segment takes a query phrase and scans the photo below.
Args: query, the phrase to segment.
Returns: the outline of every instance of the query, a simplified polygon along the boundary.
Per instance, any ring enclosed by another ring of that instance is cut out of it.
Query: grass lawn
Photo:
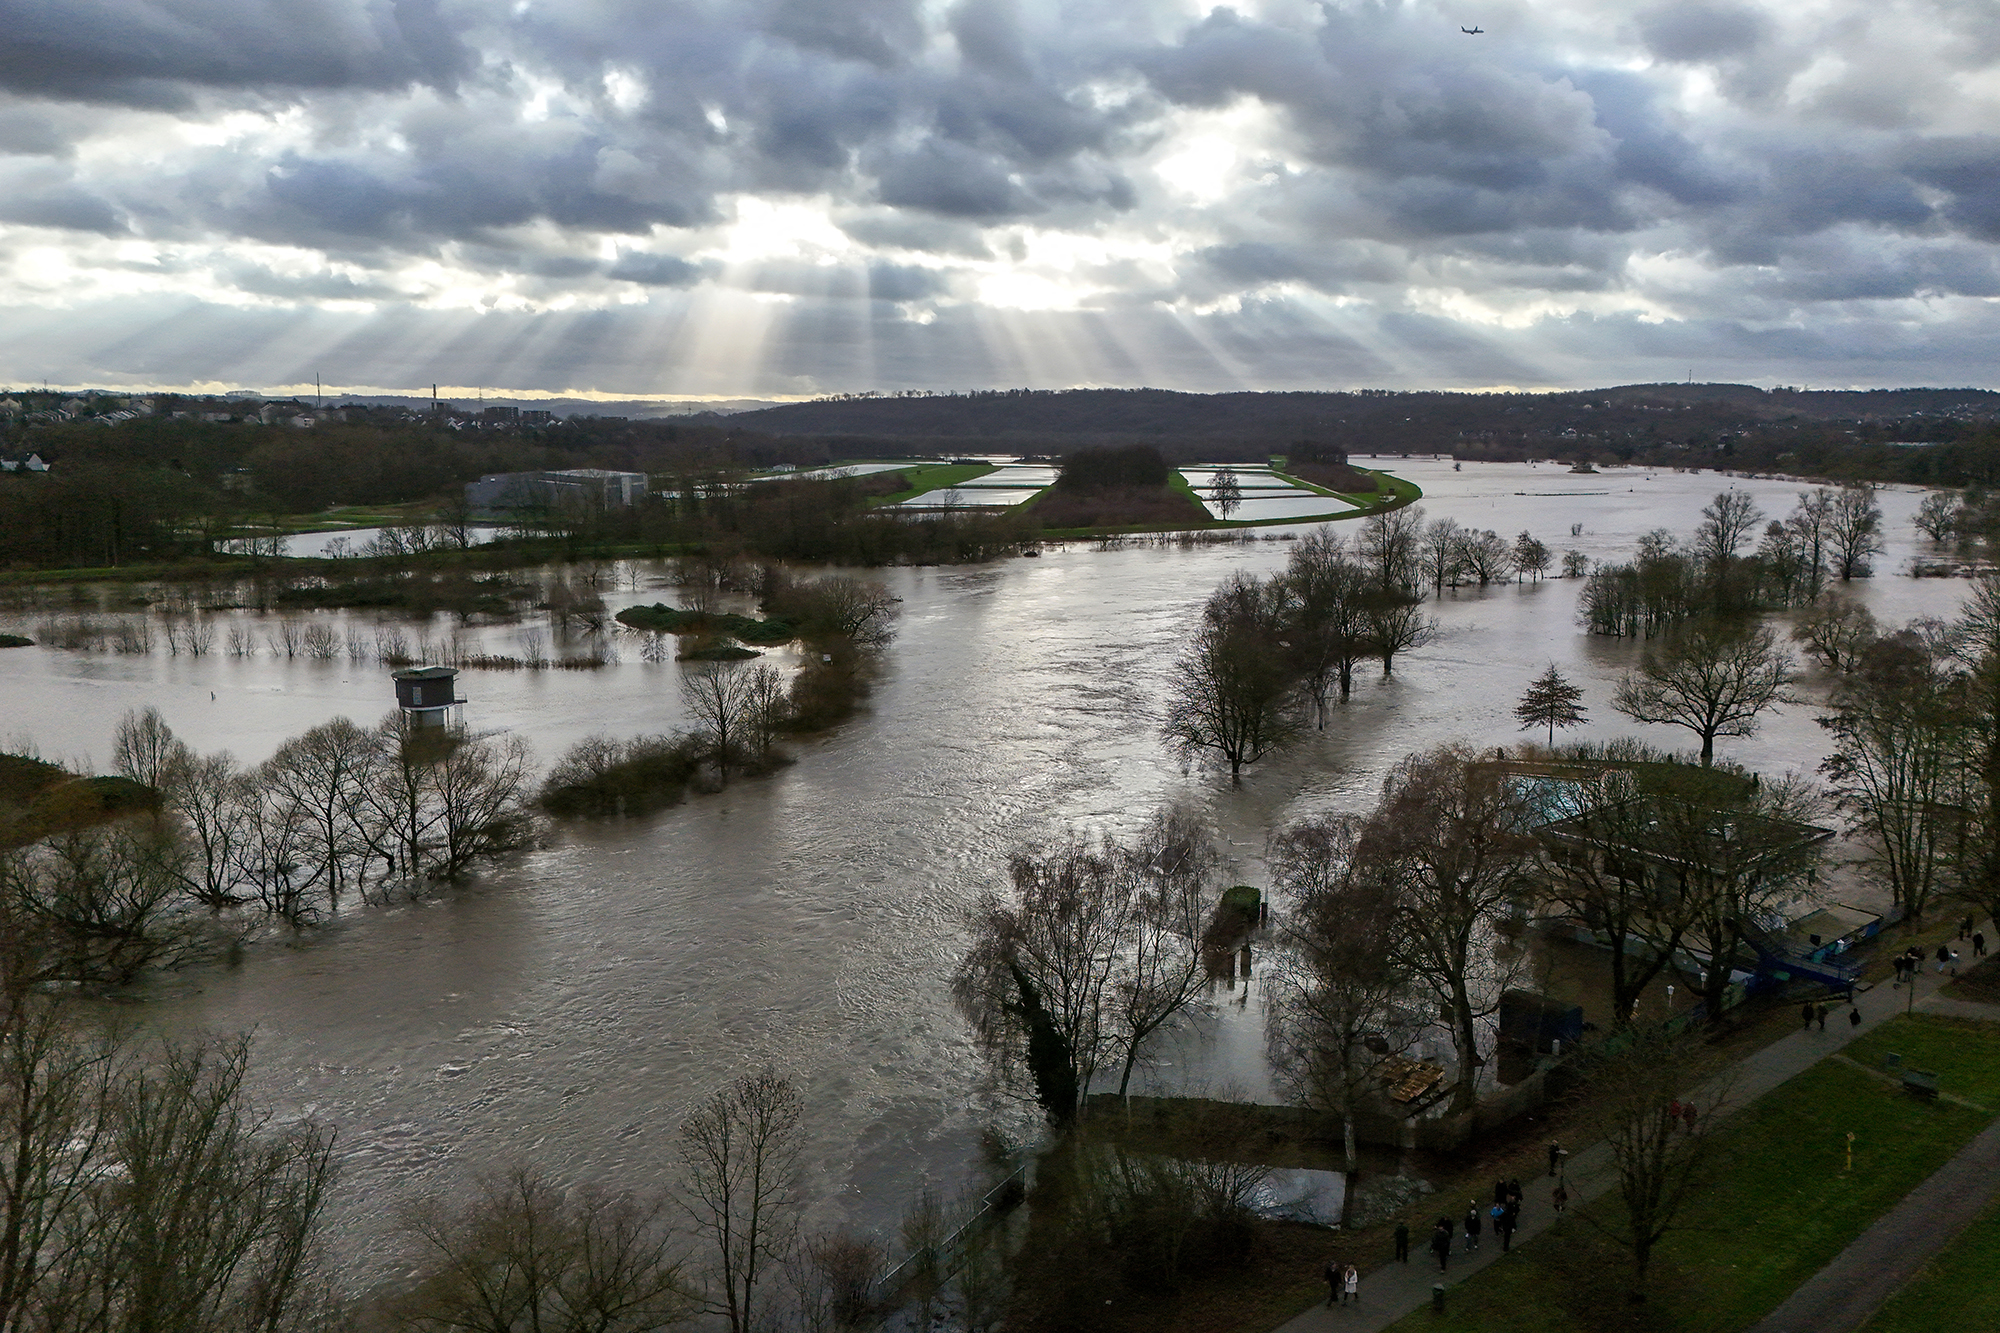
[[[999,470],[993,464],[918,464],[901,471],[910,484],[909,488],[882,496],[874,502],[878,505],[891,505],[933,491],[946,489]]]
[[[2000,1309],[2000,1266],[1992,1262],[1996,1251],[2000,1251],[2000,1204],[1994,1205],[1941,1251],[1864,1326],[1861,1333],[1929,1333],[1973,1327],[1993,1320],[1995,1311]]]
[[[1983,1112],[1945,1101],[1920,1102],[1855,1065],[1828,1059],[1733,1116],[1722,1132],[1722,1167],[1683,1217],[1688,1228],[1671,1235],[1656,1249],[1648,1304],[1634,1307],[1625,1298],[1627,1257],[1580,1218],[1571,1219],[1453,1290],[1447,1316],[1418,1311],[1393,1327],[1406,1333],[1735,1333],[1752,1325],[1959,1149],[1990,1120]],[[1940,1058],[1940,1077],[1964,1076],[1968,1089],[2000,1078],[2000,1041],[1989,1036],[1948,1068]],[[1927,1019],[1886,1024],[1884,1050],[1931,1050]],[[1841,1169],[1845,1133],[1858,1134],[1853,1173]],[[1589,1211],[1608,1218],[1617,1201],[1606,1196]]]
[[[2000,1023],[1931,1015],[1901,1016],[1848,1046],[1844,1052],[1853,1060],[1880,1069],[1884,1056],[1892,1052],[1901,1055],[1903,1065],[1936,1073],[1941,1092],[1962,1097],[2000,1114]]]

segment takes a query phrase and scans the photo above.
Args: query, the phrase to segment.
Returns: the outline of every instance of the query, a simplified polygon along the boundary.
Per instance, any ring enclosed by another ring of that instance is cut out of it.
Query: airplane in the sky
[[[1470,28],[1461,27],[1461,32],[1467,35],[1479,35],[1483,33],[1483,28],[1477,26]]]

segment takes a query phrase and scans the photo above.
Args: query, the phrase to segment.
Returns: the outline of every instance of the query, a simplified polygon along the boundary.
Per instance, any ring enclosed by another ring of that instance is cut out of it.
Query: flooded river
[[[1592,724],[1569,734],[1598,739],[1634,730],[1608,706],[1612,686],[1637,649],[1578,632],[1575,580],[1464,590],[1432,605],[1444,633],[1382,681],[1371,672],[1322,737],[1230,786],[1213,771],[1182,772],[1156,739],[1157,707],[1178,636],[1209,589],[1234,568],[1276,571],[1289,548],[1270,542],[1188,549],[1070,547],[984,566],[882,572],[903,602],[899,635],[870,709],[771,780],[746,782],[643,821],[565,827],[553,843],[436,902],[357,914],[295,945],[256,945],[242,962],[163,977],[141,997],[151,1021],[179,1032],[257,1030],[256,1090],[270,1105],[317,1114],[338,1130],[344,1174],[336,1210],[343,1250],[366,1278],[383,1272],[382,1238],[397,1205],[519,1156],[537,1159],[561,1178],[650,1187],[670,1179],[675,1125],[690,1106],[735,1073],[771,1065],[792,1075],[807,1093],[821,1215],[883,1230],[926,1180],[949,1190],[967,1175],[986,1109],[976,1061],[945,993],[969,902],[1002,881],[1007,853],[1065,827],[1128,828],[1164,797],[1185,797],[1210,808],[1243,880],[1262,883],[1260,852],[1273,825],[1321,809],[1363,809],[1400,755],[1453,738],[1488,746],[1521,740],[1510,711],[1524,686],[1552,660],[1586,689]],[[384,670],[347,661],[104,655],[33,649],[0,652],[0,736],[53,757],[104,760],[120,712],[151,701],[192,745],[261,760],[286,736],[340,713],[371,721],[391,702]],[[1725,478],[1625,470],[1580,477],[1558,467],[1374,460],[1425,488],[1425,512],[1603,558],[1626,558],[1640,533],[1661,525],[1687,534]],[[545,763],[582,734],[660,731],[678,724],[677,666],[643,663],[633,651],[603,671],[466,673],[467,723],[525,735]],[[1251,1011],[1222,1003],[1161,1050],[1152,1086],[1222,1088],[1268,1098]],[[1882,620],[1954,613],[1966,585],[1900,577],[1918,541],[1909,521],[1919,493],[1883,491],[1891,549],[1858,593]],[[1722,753],[1761,769],[1812,768],[1826,749],[1810,708],[1789,708]],[[660,600],[656,571],[637,568],[607,604]],[[1778,482],[1735,482],[1781,517],[1798,487]],[[497,626],[479,633],[494,652],[524,631]],[[1686,736],[1660,727],[1647,740],[1684,748]]]

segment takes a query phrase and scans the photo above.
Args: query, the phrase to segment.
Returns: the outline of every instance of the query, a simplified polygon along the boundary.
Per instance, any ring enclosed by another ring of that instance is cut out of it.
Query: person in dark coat
[[[1549,1174],[1552,1178],[1557,1175],[1557,1170],[1562,1157],[1562,1150],[1559,1142],[1551,1140],[1548,1146],[1547,1153],[1549,1168]]]
[[[1343,1268],[1337,1259],[1331,1259],[1327,1262],[1323,1275],[1329,1290],[1328,1305],[1331,1306],[1337,1303],[1342,1289]]]
[[[1801,1012],[1802,1022],[1802,1030],[1810,1030],[1814,1016],[1814,1007],[1811,1003],[1807,1003],[1802,1006]]]
[[[1967,939],[1975,924],[1974,915],[1968,914],[1960,925],[1958,940],[1962,942]]]
[[[1851,1028],[1858,1028],[1862,1022],[1862,1018],[1858,1011],[1858,1006],[1850,1006],[1849,1020]]]
[[[1434,1228],[1430,1244],[1431,1250],[1438,1263],[1439,1272],[1444,1273],[1447,1269],[1448,1259],[1451,1251],[1452,1233],[1452,1225],[1447,1219],[1440,1219]]]
[[[1815,1009],[1815,1016],[1818,1030],[1825,1031],[1828,1007],[1825,1003],[1819,1003]]]
[[[1518,1209],[1524,1196],[1521,1183],[1517,1178],[1509,1181],[1506,1200],[1508,1206]]]
[[[1512,1235],[1518,1226],[1520,1209],[1518,1203],[1510,1203],[1503,1212],[1497,1227],[1502,1240],[1503,1252],[1510,1252]]]
[[[1410,1232],[1407,1223],[1399,1221],[1394,1233],[1395,1257],[1398,1262],[1408,1263],[1409,1247]]]
[[[1493,1193],[1493,1203],[1498,1204],[1504,1204],[1507,1198],[1508,1184],[1505,1180],[1496,1180]]]
[[[1986,940],[1983,932],[1975,932],[1972,937],[1974,957],[1983,957],[1986,953]]]
[[[1552,1194],[1552,1203],[1554,1211],[1559,1219],[1564,1215],[1569,1198],[1569,1194],[1564,1184],[1559,1182]]]
[[[1477,1250],[1482,1227],[1481,1219],[1476,1200],[1469,1205],[1463,1221],[1465,1252],[1470,1253]]]

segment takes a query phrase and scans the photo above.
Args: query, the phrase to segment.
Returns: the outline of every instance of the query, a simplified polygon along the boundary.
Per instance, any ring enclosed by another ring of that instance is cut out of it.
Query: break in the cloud
[[[0,0],[0,380],[114,384],[447,384],[639,394],[801,394],[837,389],[1142,382],[1192,388],[1578,384],[1696,376],[1819,384],[1994,383],[2000,309],[2000,22],[1968,0],[1825,0],[1802,6],[1716,0],[1616,7],[1576,0],[1321,4],[1267,0],[1210,8],[1177,0]]]

